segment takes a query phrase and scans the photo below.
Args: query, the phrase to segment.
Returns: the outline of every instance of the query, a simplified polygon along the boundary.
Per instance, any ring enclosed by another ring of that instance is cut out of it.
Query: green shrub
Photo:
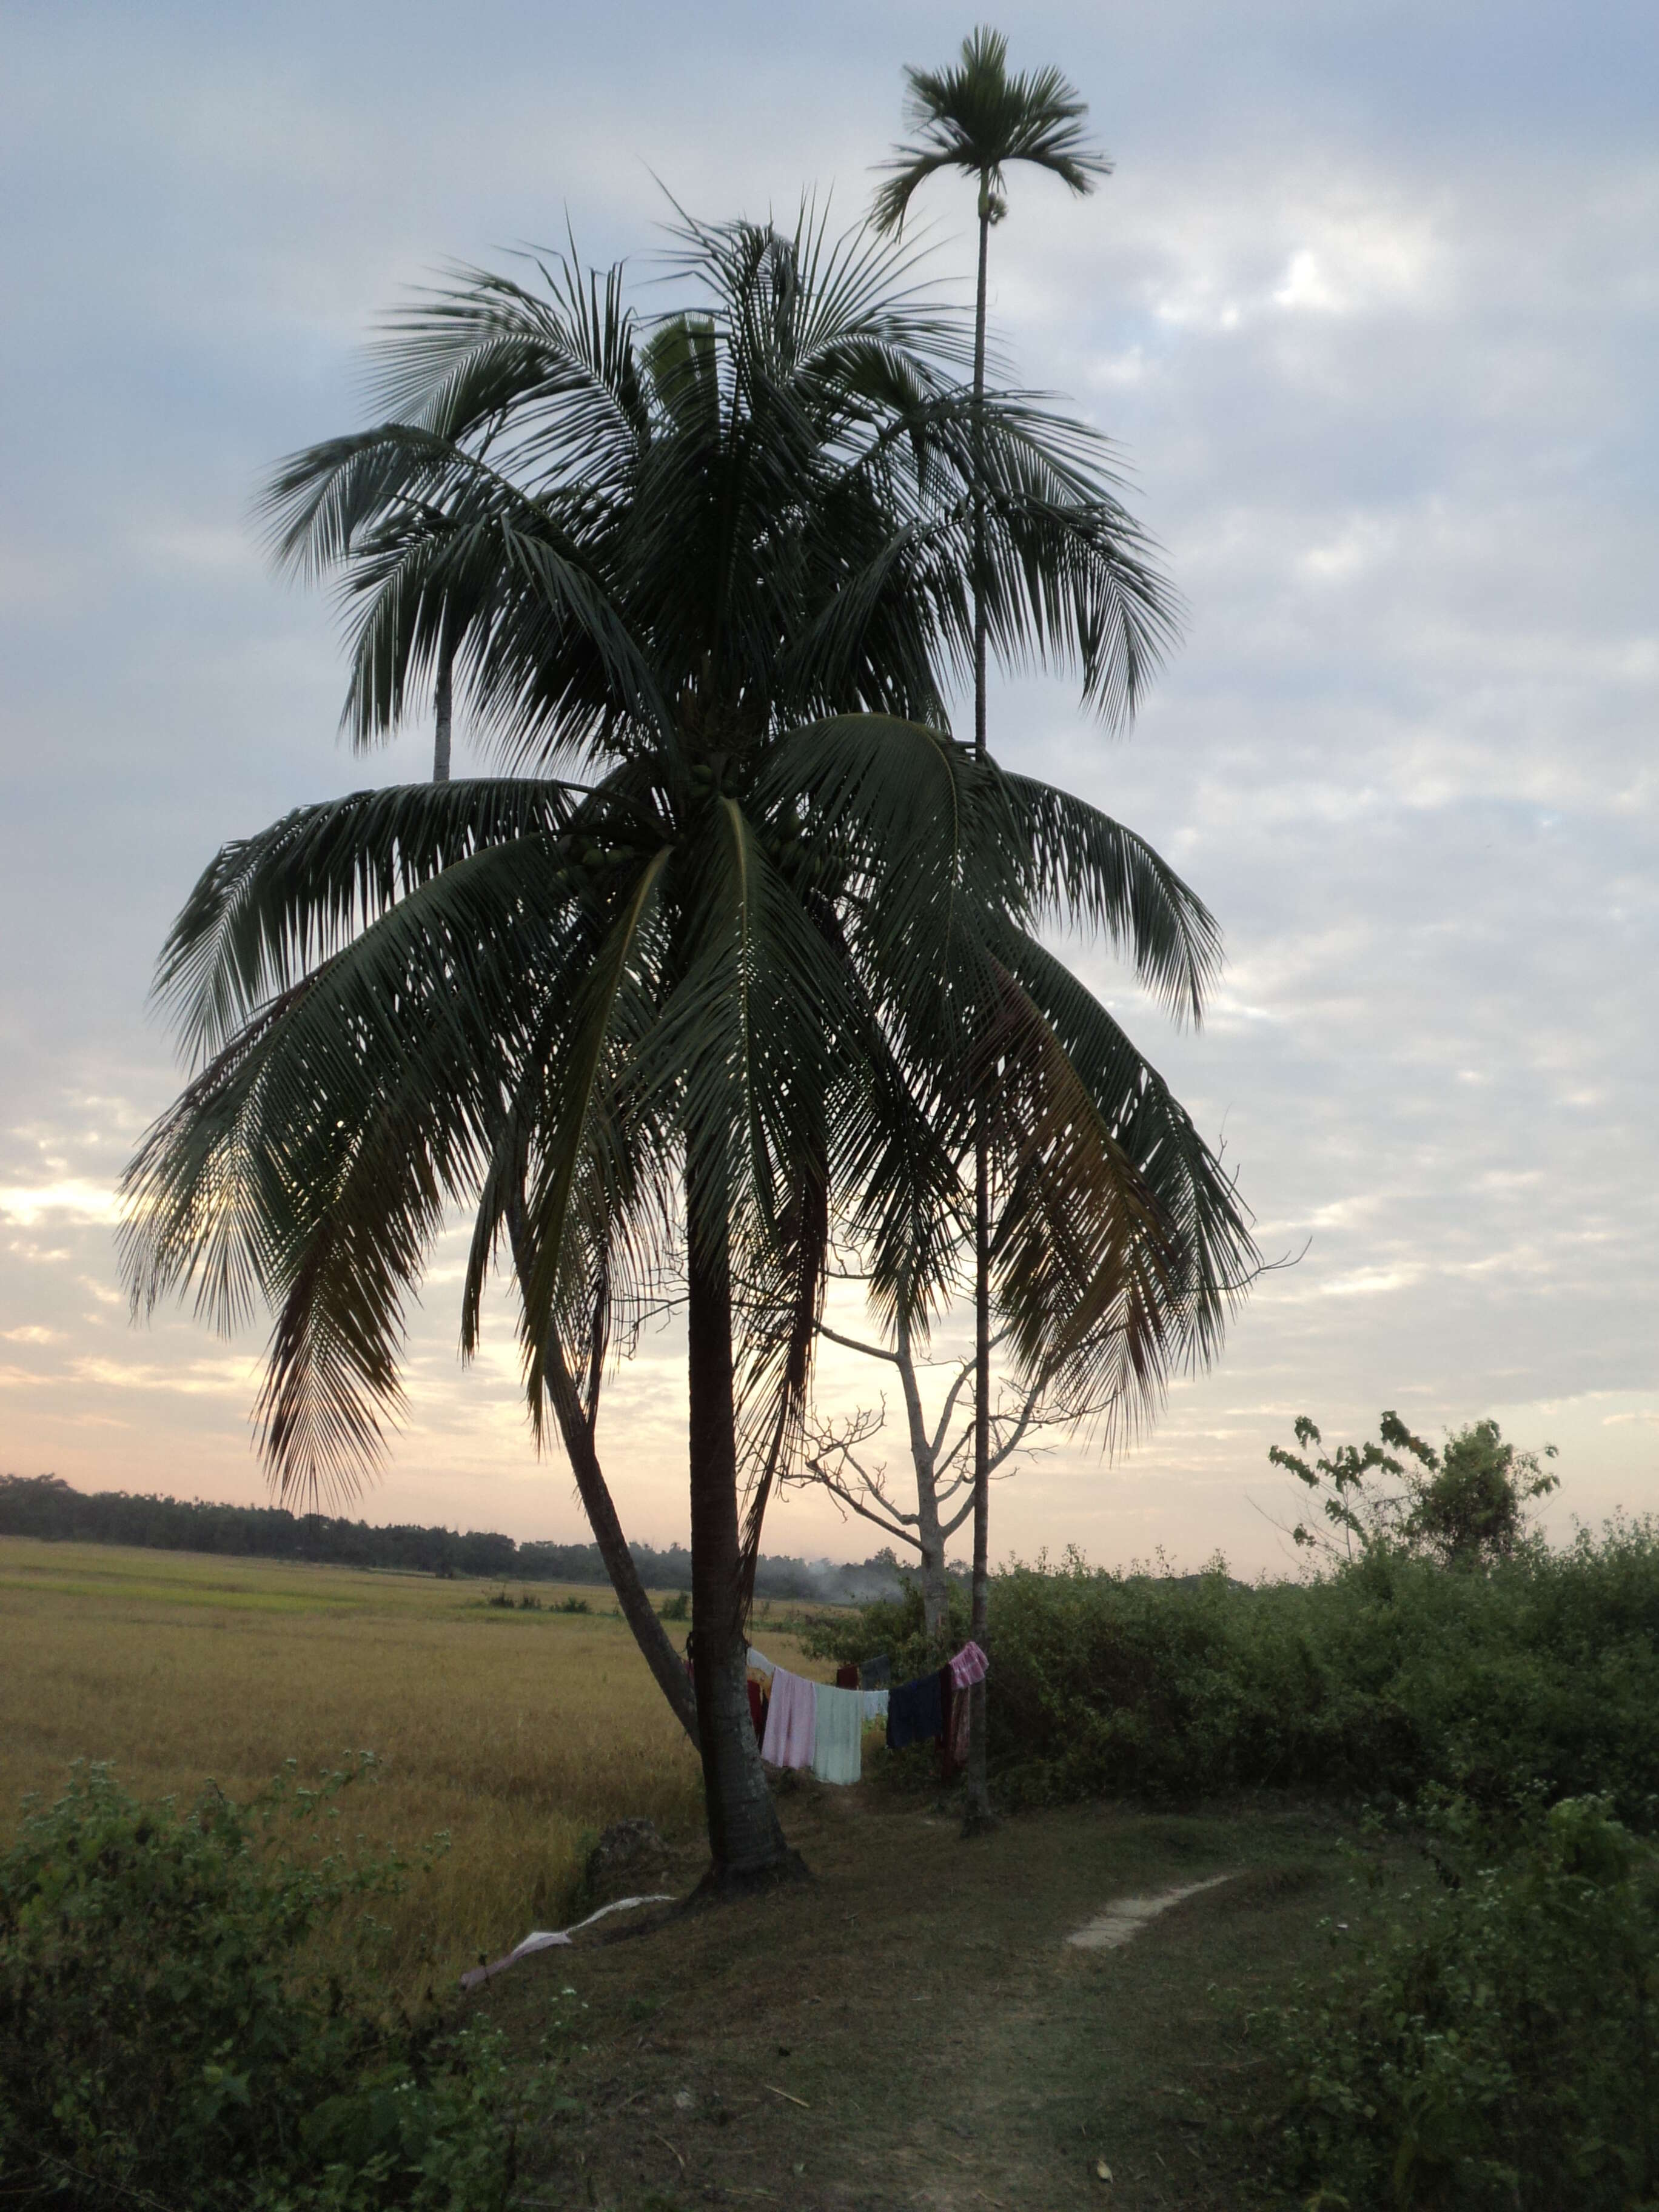
[[[689,1593],[682,1591],[667,1597],[659,1608],[659,1618],[664,1621],[675,1622],[688,1621],[690,1618],[690,1601]]]
[[[1637,2212],[1659,2203],[1659,1852],[1616,1820],[1604,1798],[1565,1800],[1509,1845],[1463,1802],[1443,1807],[1430,1821],[1437,1876],[1400,1890],[1374,1879],[1372,1903],[1330,1931],[1341,1960],[1324,1987],[1300,1987],[1291,2005],[1259,2021],[1290,2070],[1291,2103],[1275,2134],[1280,2176],[1310,2205],[1467,2212]]]
[[[1474,1573],[1376,1547],[1323,1577],[1248,1588],[1217,1571],[1184,1579],[1094,1571],[1076,1556],[996,1575],[990,1590],[990,1758],[1005,1804],[1117,1795],[1185,1802],[1244,1787],[1320,1788],[1412,1801],[1431,1784],[1455,1790],[1492,1808],[1527,1799],[1608,1794],[1620,1818],[1645,1826],[1659,1794],[1659,1528],[1624,1522],[1555,1553],[1531,1544]],[[890,1650],[897,1680],[928,1663],[916,1594],[824,1626],[811,1647],[838,1658]]]
[[[399,1882],[396,1863],[352,1863],[330,1840],[329,1820],[343,1774],[314,1794],[281,1783],[246,1808],[210,1787],[190,1812],[138,1804],[98,1766],[76,1771],[59,1802],[31,1814],[0,1866],[0,2192],[19,2206],[62,2203],[98,2212],[141,2203],[198,2212],[234,2206],[252,2212],[364,2212],[392,2205],[483,2212],[505,2201],[513,2148],[500,2053],[489,2038],[420,2032],[377,2002],[369,1973],[376,1932],[370,1907]]]
[[[821,1615],[805,1626],[799,1639],[807,1655],[841,1662],[860,1661],[884,1652],[891,1658],[894,1682],[908,1680],[939,1666],[945,1658],[960,1648],[969,1633],[969,1603],[967,1593],[952,1582],[948,1587],[949,1623],[945,1637],[929,1639],[926,1629],[921,1585],[913,1578],[907,1578],[900,1595],[865,1605],[854,1614]]]
[[[1291,1532],[1297,1545],[1351,1559],[1358,1552],[1380,1547],[1475,1572],[1538,1541],[1530,1508],[1560,1486],[1541,1462],[1558,1456],[1554,1445],[1545,1446],[1541,1457],[1504,1440],[1498,1422],[1488,1419],[1467,1426],[1449,1438],[1443,1452],[1413,1435],[1391,1410],[1381,1415],[1379,1438],[1360,1447],[1342,1444],[1311,1460],[1306,1455],[1323,1440],[1317,1426],[1304,1414],[1294,1423],[1298,1452],[1274,1446],[1267,1456],[1320,1497],[1326,1530],[1299,1522]]]

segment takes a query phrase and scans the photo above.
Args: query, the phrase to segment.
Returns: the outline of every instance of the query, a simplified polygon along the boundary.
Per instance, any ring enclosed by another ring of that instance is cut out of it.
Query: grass
[[[527,1960],[469,2001],[454,1995],[460,1968],[570,1917],[589,1838],[611,1820],[643,1814],[684,1851],[669,1885],[684,1893],[701,1865],[699,1770],[604,1591],[537,1585],[539,1611],[489,1606],[497,1584],[0,1539],[0,1822],[29,1790],[56,1793],[70,1759],[106,1758],[136,1795],[192,1796],[208,1777],[250,1796],[290,1758],[309,1777],[368,1749],[375,1767],[343,1801],[348,1832],[410,1855],[441,1831],[450,1846],[394,1909],[392,1972],[405,1996],[435,1989],[453,2013],[492,2017],[537,2079],[557,2054],[556,2092],[527,2142],[517,2202],[681,2212],[706,2201],[867,2212],[1109,2204],[1131,2212],[1213,2212],[1262,2202],[1257,2131],[1278,2094],[1272,2063],[1243,2024],[1322,1953],[1321,1918],[1342,1910],[1341,1824],[1304,1807],[1200,1817],[1090,1807],[1024,1814],[964,1846],[952,1808],[916,1795],[915,1769],[876,1753],[851,1791],[787,1778],[779,1805],[814,1878],[738,1906],[670,1915],[645,1929]],[[1121,1951],[1079,1953],[1062,1940],[1113,1899],[1224,1873],[1236,1879],[1174,1907]],[[834,1662],[802,1661],[794,1608],[760,1619],[757,1638],[780,1662],[823,1676]],[[554,1609],[570,1595],[602,1609],[582,1615]]]
[[[558,2102],[526,2148],[520,2203],[680,2212],[707,2202],[780,2205],[792,2212],[1043,2211],[1095,2203],[1122,2212],[1225,2212],[1278,2201],[1262,2182],[1260,2124],[1279,2094],[1273,2061],[1245,2034],[1245,2016],[1325,1953],[1321,1919],[1344,1908],[1347,1875],[1338,1825],[1307,1808],[1177,1817],[1093,1807],[1020,1815],[969,1845],[942,1811],[883,1792],[878,1778],[851,1791],[800,1785],[782,1797],[786,1823],[814,1879],[740,1905],[684,1913],[634,1936],[528,1959],[472,2001],[527,2062],[562,2053]],[[1233,1880],[1171,1908],[1120,1950],[1082,1953],[1063,1941],[1109,1900],[1225,1873]]]
[[[563,1926],[592,1838],[612,1820],[644,1814],[672,1840],[693,1841],[700,1832],[702,1783],[696,1761],[618,1618],[551,1610],[570,1595],[608,1607],[609,1591],[537,1585],[541,1611],[500,1611],[485,1602],[495,1584],[0,1538],[0,1832],[9,1832],[24,1792],[56,1796],[73,1759],[106,1759],[134,1795],[191,1799],[210,1776],[234,1796],[252,1795],[292,1758],[308,1778],[364,1750],[375,1755],[372,1776],[346,1794],[342,1820],[373,1850],[413,1853],[441,1833],[449,1847],[391,1911],[391,1970],[405,1994],[449,1987],[463,1967],[514,1944],[532,1926]],[[792,1641],[763,1631],[781,1657],[800,1666]]]

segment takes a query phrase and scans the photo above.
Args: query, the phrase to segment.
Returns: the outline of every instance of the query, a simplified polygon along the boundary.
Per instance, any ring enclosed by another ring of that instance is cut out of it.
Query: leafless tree
[[[974,1353],[957,1361],[921,1358],[912,1334],[902,1321],[893,1345],[860,1340],[820,1322],[821,1338],[892,1369],[902,1402],[910,1466],[908,1476],[896,1472],[872,1449],[887,1425],[887,1399],[840,1416],[812,1411],[808,1419],[796,1485],[817,1484],[842,1508],[866,1520],[918,1554],[926,1627],[930,1638],[943,1638],[948,1621],[946,1547],[974,1510]],[[1096,1409],[1072,1403],[1039,1382],[1024,1389],[1004,1388],[991,1411],[988,1466],[993,1479],[1006,1479],[1016,1455],[1041,1431],[1076,1427]],[[938,1413],[930,1415],[923,1391],[929,1373],[948,1377]]]

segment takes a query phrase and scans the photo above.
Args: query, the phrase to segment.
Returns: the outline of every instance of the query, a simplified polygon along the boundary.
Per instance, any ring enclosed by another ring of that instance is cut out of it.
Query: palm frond
[[[1109,158],[1087,145],[1082,127],[1087,107],[1061,73],[1053,66],[1012,76],[1006,69],[1007,43],[1003,34],[981,27],[964,40],[957,62],[937,71],[907,68],[906,120],[917,136],[884,166],[893,173],[876,197],[877,220],[883,228],[901,228],[914,192],[928,176],[948,166],[981,177],[1000,189],[1006,167],[1018,161],[1038,166],[1060,178],[1075,194],[1085,194],[1112,169]]]
[[[529,837],[548,845],[568,826],[579,794],[562,783],[523,780],[480,780],[361,791],[339,800],[295,810],[255,837],[227,844],[204,872],[169,933],[158,964],[152,997],[169,1012],[191,1056],[202,1059],[220,1051],[259,1005],[343,945],[395,903],[476,851]]]

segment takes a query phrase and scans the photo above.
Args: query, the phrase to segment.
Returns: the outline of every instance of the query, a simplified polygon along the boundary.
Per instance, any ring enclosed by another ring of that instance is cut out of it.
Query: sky
[[[1094,3],[1004,10],[1015,66],[1055,62],[1079,85],[1116,173],[1090,200],[1018,173],[993,251],[993,324],[1019,381],[1061,393],[1119,445],[1134,507],[1187,599],[1186,635],[1128,738],[1103,734],[1057,681],[1000,685],[991,732],[1002,758],[1076,788],[1152,839],[1224,925],[1228,966],[1200,1030],[1176,1030],[1098,945],[1066,946],[1236,1170],[1268,1257],[1212,1372],[1178,1380],[1153,1431],[1123,1456],[1054,1437],[995,1493],[993,1551],[1283,1571],[1300,1498],[1266,1459],[1304,1412],[1333,1439],[1369,1433],[1387,1406],[1430,1438],[1488,1413],[1522,1445],[1560,1448],[1551,1528],[1659,1508],[1654,976],[1659,823],[1654,329],[1659,304],[1659,15],[1643,0],[1164,1],[1157,9]],[[115,1182],[181,1073],[146,994],[166,927],[214,849],[304,801],[430,772],[426,729],[358,757],[336,735],[343,670],[331,602],[272,576],[248,518],[258,484],[279,455],[365,421],[359,354],[380,316],[442,269],[574,236],[587,259],[626,257],[651,305],[668,192],[703,216],[792,215],[807,189],[851,225],[901,125],[902,66],[944,61],[974,19],[934,5],[530,4],[32,5],[9,0],[0,109],[0,1471],[252,1503],[266,1494],[249,1439],[261,1334],[223,1343],[184,1310],[132,1326],[115,1261]],[[458,1361],[459,1257],[441,1246],[410,1322],[408,1417],[363,1513],[574,1540],[584,1532],[566,1469],[530,1444],[504,1302],[472,1367]],[[626,1528],[658,1543],[686,1535],[682,1343],[670,1326],[608,1383],[600,1441]],[[860,1558],[883,1537],[798,1493],[768,1523],[767,1550]],[[969,295],[971,192],[941,182],[926,202],[930,268],[947,297]],[[879,1403],[878,1370],[839,1352],[819,1371],[826,1415]],[[458,727],[457,773],[484,764]]]

